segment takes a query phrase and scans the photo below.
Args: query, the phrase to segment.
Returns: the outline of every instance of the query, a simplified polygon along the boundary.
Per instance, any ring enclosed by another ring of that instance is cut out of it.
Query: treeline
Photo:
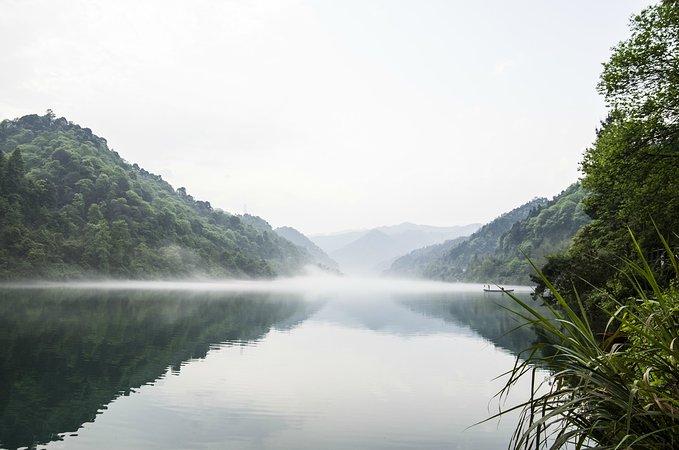
[[[526,350],[527,361],[518,363],[510,373],[503,394],[524,376],[531,377],[532,391],[522,408],[510,448],[678,449],[679,445],[679,366],[676,359],[679,340],[679,145],[679,1],[665,0],[646,8],[631,21],[631,37],[617,45],[604,67],[599,87],[610,109],[599,129],[594,143],[585,153],[582,163],[582,184],[588,193],[583,201],[584,211],[593,219],[576,233],[572,245],[563,253],[548,257],[537,290],[548,288],[554,309],[549,317],[516,299],[524,308],[522,314],[545,335],[545,343]],[[536,366],[550,373],[544,383],[535,383]],[[534,350],[547,348],[553,351],[543,357]]]
[[[585,153],[582,163],[582,184],[589,194],[583,201],[584,211],[593,219],[577,233],[573,243],[565,253],[550,257],[543,271],[563,292],[572,292],[574,287],[593,306],[605,301],[608,296],[619,298],[634,294],[623,271],[624,261],[639,259],[630,240],[630,231],[635,235],[643,255],[655,271],[661,286],[667,287],[674,276],[661,236],[665,237],[671,249],[677,250],[679,241],[679,2],[665,1],[648,8],[633,19],[631,37],[616,46],[611,57],[605,64],[598,88],[609,107],[608,117],[600,124],[594,144]]]
[[[530,211],[527,217],[514,223],[509,230],[500,237],[497,247],[493,253],[483,256],[476,255],[471,261],[465,274],[466,279],[479,282],[516,283],[527,284],[531,282],[530,276],[534,272],[528,260],[539,267],[546,263],[548,257],[559,254],[569,248],[574,236],[590,219],[584,210],[584,201],[587,192],[577,183],[572,185],[548,202]]]
[[[33,115],[0,122],[0,279],[35,278],[67,278],[98,275],[131,278],[168,277],[193,275],[214,276],[271,276],[296,270],[308,261],[308,253],[270,231],[262,230],[245,223],[238,217],[213,208],[209,202],[196,200],[182,188],[175,189],[160,177],[124,160],[108,147],[105,139],[48,111],[45,116]]]
[[[540,252],[556,249],[564,243],[560,236],[557,243],[545,232],[548,227],[567,235],[568,240],[574,231],[569,236],[567,231],[575,228],[572,223],[572,213],[578,209],[576,196],[573,191],[581,192],[576,185],[551,201],[544,198],[537,198],[501,215],[485,225],[468,237],[449,241],[414,251],[396,260],[389,269],[390,274],[420,277],[448,281],[506,282],[515,283],[528,282],[530,271],[526,270],[527,262],[521,258],[521,250],[537,255],[544,256]],[[560,210],[555,212],[555,205],[558,201]],[[560,197],[568,197],[567,201]]]
[[[543,280],[534,275],[528,256],[562,292],[577,292],[585,299],[589,311],[596,314],[609,295],[618,298],[633,294],[624,271],[619,270],[626,260],[638,258],[629,239],[630,230],[636,236],[644,257],[653,267],[662,286],[668,286],[674,275],[668,264],[669,257],[659,237],[664,236],[672,250],[679,245],[679,88],[679,2],[664,1],[643,11],[632,21],[632,36],[614,48],[612,56],[605,64],[598,88],[609,106],[609,113],[597,130],[595,143],[586,150],[581,164],[582,178],[578,185],[572,186],[547,204],[542,204],[525,217],[502,216],[498,219],[517,218],[509,227],[496,219],[463,242],[419,250],[396,261],[390,272],[454,281],[472,281],[496,283],[537,283],[537,293],[545,291]],[[492,230],[503,229],[500,236]]]

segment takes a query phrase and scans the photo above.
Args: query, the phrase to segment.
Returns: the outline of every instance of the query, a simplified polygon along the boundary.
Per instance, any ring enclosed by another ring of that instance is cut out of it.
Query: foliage
[[[528,324],[539,327],[549,343],[527,350],[528,357],[517,362],[501,395],[506,394],[520,378],[531,376],[534,382],[541,368],[549,372],[545,382],[533,385],[530,399],[514,408],[522,411],[512,443],[513,448],[629,448],[670,449],[679,447],[679,366],[677,348],[679,341],[679,267],[676,256],[679,239],[679,115],[679,2],[667,0],[648,7],[631,21],[631,36],[614,48],[610,59],[605,64],[599,88],[611,110],[598,132],[594,145],[588,149],[582,162],[583,186],[589,193],[583,205],[593,220],[577,233],[567,253],[551,256],[537,278],[540,288],[550,290],[555,304],[551,309],[557,320],[552,320],[514,296],[514,300],[525,309],[522,315]],[[536,351],[549,346],[551,357]]]
[[[558,254],[567,249],[577,231],[590,220],[583,208],[583,202],[586,198],[586,192],[579,183],[575,183],[545,204],[533,209],[525,219],[515,222],[509,230],[501,236],[497,250],[491,254],[483,257],[478,257],[470,264],[465,276],[465,280],[484,282],[529,284],[531,269],[528,258],[538,265],[544,264],[548,255]]]
[[[425,268],[441,258],[453,248],[468,238],[468,236],[463,236],[448,240],[440,244],[436,244],[414,250],[407,254],[396,259],[386,273],[390,275],[395,275],[415,277],[421,277]]]
[[[565,254],[549,260],[543,270],[564,293],[574,284],[590,305],[606,299],[599,293],[601,289],[614,296],[629,295],[631,291],[617,269],[620,256],[629,258],[634,255],[627,244],[626,231],[629,227],[636,235],[644,255],[657,270],[658,281],[665,287],[672,275],[663,264],[668,256],[657,235],[647,224],[652,219],[660,229],[670,232],[679,230],[679,101],[679,1],[665,1],[646,8],[631,21],[631,37],[614,48],[612,56],[605,64],[599,88],[611,109],[607,120],[603,122],[593,146],[587,150],[582,163],[583,185],[590,194],[585,202],[585,211],[594,219],[578,233],[570,250]],[[671,247],[679,246],[679,240],[674,234],[667,234]]]
[[[396,274],[406,274],[449,281],[468,281],[467,271],[481,259],[493,254],[497,251],[502,238],[512,227],[515,223],[528,217],[533,211],[547,203],[545,198],[535,198],[529,202],[504,214],[485,225],[466,239],[449,241],[443,244],[431,246],[424,249],[417,250],[395,261],[392,265],[390,272]]]
[[[197,275],[210,276],[268,276],[297,269],[309,259],[307,253],[268,230],[256,229],[237,217],[213,208],[209,202],[196,200],[181,187],[176,190],[160,177],[124,160],[115,152],[109,149],[105,140],[94,135],[91,131],[48,113],[44,116],[32,115],[0,122],[0,279],[37,277],[58,278],[99,275],[137,278]]]
[[[679,323],[679,265],[667,242],[660,236],[668,255],[673,277],[670,287],[663,290],[640,245],[633,236],[634,249],[639,259],[626,261],[626,270],[620,272],[636,295],[628,300],[610,298],[609,304],[615,308],[605,312],[611,317],[607,331],[603,336],[595,334],[581,301],[576,311],[543,274],[543,281],[553,292],[558,308],[550,308],[554,319],[516,297],[511,296],[523,309],[521,316],[530,324],[540,329],[550,343],[534,346],[526,352],[526,360],[518,359],[501,394],[506,394],[522,377],[531,376],[533,380],[530,400],[500,413],[521,409],[520,420],[512,441],[512,448],[586,448],[617,449],[623,448],[672,449],[679,445],[679,365],[678,361]],[[536,372],[544,368],[550,372],[544,382],[535,384]],[[551,352],[537,352],[545,347],[550,348]]]

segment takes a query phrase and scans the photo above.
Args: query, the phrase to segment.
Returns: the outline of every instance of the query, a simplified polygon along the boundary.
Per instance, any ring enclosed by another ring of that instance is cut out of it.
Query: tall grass
[[[527,401],[499,413],[494,417],[519,409],[519,420],[509,447],[514,449],[567,448],[628,449],[679,449],[679,288],[679,268],[677,260],[667,241],[661,236],[667,257],[662,265],[669,265],[675,276],[669,287],[662,288],[633,234],[631,238],[639,260],[625,260],[623,272],[628,282],[634,287],[635,297],[630,299],[612,299],[606,312],[610,318],[605,333],[594,332],[578,294],[573,308],[543,275],[543,280],[554,296],[556,305],[548,307],[553,317],[549,317],[515,296],[513,300],[521,306],[519,315],[543,334],[547,342],[527,350],[517,361],[513,369],[504,374],[508,381],[498,396],[505,398],[520,378],[531,377],[531,395]]]

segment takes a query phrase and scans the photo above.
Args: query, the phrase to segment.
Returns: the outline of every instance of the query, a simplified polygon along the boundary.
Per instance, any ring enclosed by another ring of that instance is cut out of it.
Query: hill
[[[385,274],[390,275],[398,275],[412,277],[418,277],[422,275],[422,269],[431,262],[441,258],[454,247],[458,245],[469,237],[467,236],[462,236],[457,238],[446,241],[440,244],[436,244],[414,250],[407,254],[400,257],[394,261]]]
[[[479,228],[482,224],[473,224],[457,226],[444,227],[414,224],[415,223],[405,222],[400,224],[387,226],[383,226],[372,229],[347,231],[335,233],[311,235],[310,239],[327,253],[330,254],[357,240],[371,231],[376,230],[394,238],[399,241],[407,242],[406,246],[414,249],[438,243],[461,236],[468,236]]]
[[[546,262],[547,256],[561,253],[569,247],[576,232],[591,220],[582,207],[587,193],[578,182],[569,187],[546,204],[531,211],[526,218],[515,223],[501,238],[497,249],[493,254],[483,257],[479,257],[470,263],[464,278],[470,281],[526,284],[530,282],[530,275],[533,271],[526,257],[530,258],[538,268]]]
[[[372,230],[359,238],[331,254],[333,258],[339,263],[341,270],[353,273],[369,273],[374,271],[376,265],[385,260],[398,256],[401,252],[398,242],[393,238],[378,230]]]
[[[388,268],[394,259],[415,249],[463,236],[469,235],[479,228],[480,224],[472,224],[460,226],[442,227],[415,224],[406,222],[391,226],[384,226],[368,230],[351,231],[326,235],[318,235],[309,237],[339,263],[342,269],[349,272],[370,273],[378,273]]]
[[[191,276],[269,276],[293,272],[310,261],[307,253],[272,232],[255,228],[237,217],[212,207],[209,202],[194,199],[183,187],[175,189],[160,177],[122,159],[118,153],[108,148],[106,140],[79,126],[49,113],[45,116],[33,115],[0,122],[0,271],[0,278],[65,278],[87,276],[105,276],[139,278]]]
[[[535,198],[529,202],[504,214],[485,225],[461,242],[450,242],[420,250],[400,258],[394,262],[388,272],[392,275],[406,275],[451,281],[460,281],[467,280],[465,274],[471,263],[475,262],[478,258],[493,254],[499,247],[502,236],[517,222],[527,217],[534,210],[547,203],[547,199],[541,198]]]
[[[274,229],[274,232],[285,239],[300,247],[305,249],[309,254],[315,263],[332,270],[339,270],[338,263],[331,258],[319,247],[306,236],[294,228],[285,226]]]

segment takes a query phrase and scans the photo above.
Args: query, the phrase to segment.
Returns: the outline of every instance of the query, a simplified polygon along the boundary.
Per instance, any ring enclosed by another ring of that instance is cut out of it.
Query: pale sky
[[[437,225],[484,222],[536,196],[553,196],[578,178],[578,163],[606,109],[594,86],[612,45],[626,37],[629,16],[650,2],[642,0],[498,1],[297,0],[153,1],[0,1],[0,111],[2,119],[53,109],[56,114],[92,129],[125,158],[168,180],[174,187],[185,186],[189,193],[229,212],[258,214],[275,226],[289,225],[309,234],[408,222]]]

